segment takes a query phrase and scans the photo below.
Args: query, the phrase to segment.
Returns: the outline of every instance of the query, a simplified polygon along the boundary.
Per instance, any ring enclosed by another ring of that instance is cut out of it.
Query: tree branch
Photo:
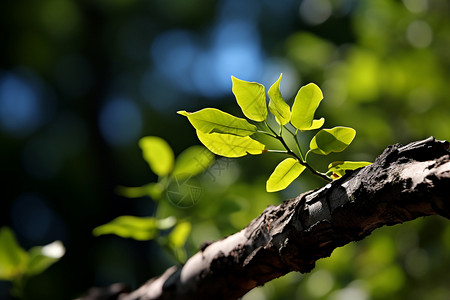
[[[399,224],[422,216],[439,215],[450,218],[450,203],[448,193],[450,185],[450,160],[449,143],[431,138],[403,146],[398,144],[388,147],[376,160],[372,165],[348,173],[342,178],[328,184],[322,188],[302,194],[277,206],[269,206],[243,230],[224,239],[213,243],[204,248],[188,260],[184,266],[170,268],[162,275],[149,281],[132,293],[124,293],[118,296],[119,300],[153,299],[237,299],[255,287],[293,271],[310,272],[318,259],[330,256],[333,250],[348,243],[362,239],[381,226]],[[82,299],[97,299],[87,297]]]

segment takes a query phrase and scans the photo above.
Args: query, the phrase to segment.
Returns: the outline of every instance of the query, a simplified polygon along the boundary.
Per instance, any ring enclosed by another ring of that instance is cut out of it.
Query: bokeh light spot
[[[41,111],[40,102],[33,88],[23,80],[16,76],[10,73],[8,73],[0,77],[0,125],[3,130],[13,135],[19,136],[31,133],[39,125],[41,117]]]
[[[173,30],[161,34],[155,39],[151,47],[151,56],[158,70],[159,71],[174,84],[184,91],[189,93],[194,92],[190,74],[198,51],[196,44],[192,35],[188,31],[180,30]]]
[[[417,48],[424,48],[428,47],[431,43],[433,38],[433,32],[431,28],[427,22],[419,20],[410,23],[407,29],[406,36],[411,45]]]
[[[231,87],[231,74],[241,79],[254,81],[260,79],[262,70],[263,61],[263,57],[260,45],[260,39],[259,34],[253,23],[240,20],[234,20],[218,24],[213,33],[214,39],[210,64],[213,68],[212,75],[216,78],[217,84],[216,88],[223,94],[228,93]]]
[[[420,13],[426,11],[428,8],[428,1],[426,0],[403,0],[403,2],[406,8],[410,11],[414,13]]]
[[[21,235],[33,243],[42,242],[45,238],[49,231],[51,223],[53,219],[53,213],[44,201],[37,195],[29,193],[26,193],[19,196],[13,204],[11,211],[12,220],[15,230]]]
[[[156,37],[151,47],[151,57],[159,72],[172,84],[183,92],[190,94],[198,94],[208,97],[219,97],[229,93],[231,86],[230,75],[249,80],[259,80],[262,70],[263,58],[258,30],[253,23],[238,19],[222,21],[215,25],[209,34],[210,38],[205,42],[206,46],[202,48],[198,46],[200,38],[189,32],[182,30],[173,30],[165,32]]]
[[[304,0],[300,5],[299,12],[301,17],[307,24],[312,25],[318,25],[325,22],[332,14],[332,6],[329,0]]]
[[[124,99],[114,99],[106,103],[102,109],[99,119],[99,125],[101,133],[106,142],[113,146],[123,146],[137,141],[141,133],[142,123],[141,115],[136,104],[130,100]]]
[[[331,273],[325,270],[318,270],[311,274],[308,278],[306,285],[307,291],[311,295],[315,298],[319,298],[324,296],[332,290],[334,283],[334,279]]]

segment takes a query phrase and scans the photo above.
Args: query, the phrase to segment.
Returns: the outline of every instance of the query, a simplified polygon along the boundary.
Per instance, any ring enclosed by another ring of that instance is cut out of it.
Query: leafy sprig
[[[315,112],[323,98],[323,93],[317,85],[310,83],[300,88],[294,100],[292,108],[283,99],[280,89],[281,73],[279,79],[268,89],[269,102],[267,106],[265,88],[261,83],[244,81],[232,76],[232,91],[244,115],[248,120],[231,115],[214,108],[206,108],[196,112],[179,111],[178,113],[186,117],[195,129],[199,140],[213,153],[227,157],[241,157],[249,154],[256,155],[268,152],[283,153],[289,156],[278,164],[266,183],[266,191],[271,192],[279,191],[286,188],[306,169],[316,176],[326,181],[335,180],[344,175],[346,170],[352,170],[371,164],[367,162],[360,162],[340,161],[329,164],[327,172],[320,172],[312,166],[308,160],[308,154],[327,155],[334,152],[340,152],[347,148],[355,137],[356,132],[353,128],[340,126],[329,129],[322,129],[310,140],[309,149],[304,155],[298,137],[302,132],[321,129],[325,122],[325,118],[314,119]],[[251,137],[256,133],[262,133],[279,141],[285,150],[267,149],[267,145]],[[291,150],[282,132],[287,131],[294,139],[296,148]],[[274,116],[279,128],[274,128],[267,122],[268,116],[268,110]]]
[[[180,219],[173,216],[167,216],[159,212],[161,198],[167,198],[169,194],[174,193],[181,198],[193,192],[190,186],[186,184],[187,191],[180,190],[184,187],[179,185],[180,182],[186,182],[192,177],[199,175],[211,166],[214,161],[214,155],[204,147],[199,145],[191,146],[176,156],[168,143],[162,138],[155,136],[145,136],[138,141],[144,159],[148,164],[151,170],[158,176],[158,180],[139,187],[129,187],[119,186],[116,193],[129,198],[136,198],[147,196],[157,202],[155,216],[141,217],[126,215],[119,216],[107,223],[94,228],[93,233],[96,236],[111,234],[140,241],[154,240],[179,262],[184,263],[187,258],[185,245],[193,224],[187,219]],[[171,192],[169,188],[174,184],[178,189]],[[172,203],[181,207],[180,203]],[[201,122],[196,125],[201,127]]]

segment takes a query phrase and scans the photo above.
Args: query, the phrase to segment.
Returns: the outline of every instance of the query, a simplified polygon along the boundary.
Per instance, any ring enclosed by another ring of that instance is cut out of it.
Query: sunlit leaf
[[[256,132],[257,129],[255,125],[250,124],[246,119],[236,117],[232,115],[219,110],[214,108],[206,108],[199,111],[191,113],[184,111],[178,111],[177,113],[181,115],[186,116],[194,128],[205,133],[210,133],[214,132],[232,134],[242,136],[248,136]]]
[[[28,254],[17,242],[13,232],[10,228],[6,227],[2,227],[0,230],[0,280],[13,280],[19,276],[24,272],[28,259]]]
[[[214,156],[209,150],[204,147],[196,145],[197,146],[192,146],[185,150],[176,158],[175,163],[174,169],[171,175],[179,179],[187,178],[193,176],[194,176],[204,171],[211,166],[214,161]]]
[[[30,275],[34,275],[39,274],[58,261],[65,253],[65,249],[63,245],[60,241],[56,241],[52,243],[45,246],[40,246],[34,247],[29,250],[29,259],[26,270],[25,274]]]
[[[307,129],[303,129],[302,131],[309,130],[313,130],[318,129],[322,127],[325,121],[325,120],[322,116],[322,118],[315,120],[313,120],[311,127]]]
[[[232,91],[236,98],[238,104],[246,117],[252,120],[260,122],[265,120],[267,117],[267,108],[266,101],[265,90],[264,86],[258,83],[254,82],[248,82],[237,78],[232,75]]]
[[[132,187],[118,186],[116,189],[117,194],[118,194],[125,197],[132,198],[138,198],[146,196],[148,196],[153,199],[156,200],[160,198],[162,193],[164,189],[164,186],[160,183],[150,183],[143,186],[137,187]]]
[[[265,145],[249,137],[242,137],[233,135],[213,133],[209,134],[202,133],[201,131],[197,131],[197,135],[200,141],[212,152],[219,155],[227,157],[239,157],[244,156],[249,153],[254,155],[259,154],[265,152]]]
[[[291,123],[298,129],[303,131],[317,129],[323,126],[324,122],[324,117],[318,120],[314,120],[314,114],[323,98],[322,92],[318,86],[311,82],[310,84],[303,86],[298,92],[295,98],[294,103],[292,108]]]
[[[174,160],[174,156],[173,152],[171,148],[166,141],[161,138],[153,136],[148,136],[140,139],[139,145],[143,152],[143,157],[147,162],[154,173],[159,176],[164,176],[168,174],[172,171]]]
[[[328,168],[328,172],[331,173],[331,177],[334,179],[338,179],[344,175],[346,170],[355,170],[359,168],[367,166],[371,164],[370,162],[365,162],[345,161],[337,161],[329,164]]]
[[[177,224],[168,237],[169,246],[172,248],[178,248],[183,247],[191,231],[191,227],[192,227],[190,222],[179,222],[181,223]]]
[[[353,140],[357,132],[353,129],[348,127],[335,127],[331,129],[323,129],[318,132],[313,138],[310,143],[310,148],[313,153],[324,155],[327,155],[332,152],[339,152],[344,150]]]
[[[291,113],[289,105],[283,100],[280,90],[280,82],[282,77],[281,73],[279,79],[269,88],[268,94],[270,98],[269,105],[269,109],[276,119],[279,124],[284,125],[290,121]]]
[[[93,230],[93,234],[96,236],[108,234],[114,234],[126,238],[132,238],[136,240],[150,240],[156,237],[158,233],[158,223],[156,218],[152,217],[120,216],[110,222],[103,225],[97,227]]]
[[[292,158],[287,158],[279,163],[273,172],[270,176],[266,183],[266,190],[269,192],[274,192],[282,190],[286,188],[290,184],[304,171],[305,167],[299,163],[296,159]]]

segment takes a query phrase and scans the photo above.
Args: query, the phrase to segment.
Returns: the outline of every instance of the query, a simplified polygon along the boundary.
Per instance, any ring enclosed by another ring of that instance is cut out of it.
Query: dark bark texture
[[[277,206],[269,206],[245,228],[237,233],[203,247],[200,251],[189,259],[184,266],[169,268],[163,275],[150,280],[138,289],[130,293],[116,293],[107,299],[133,300],[156,299],[237,299],[255,287],[293,271],[308,272],[313,269],[317,260],[329,256],[335,248],[360,240],[369,235],[373,230],[382,226],[402,223],[422,216],[440,215],[450,219],[450,203],[448,194],[450,187],[450,161],[449,142],[430,138],[403,146],[397,144],[389,147],[378,157],[372,165],[350,172],[340,179],[332,182],[320,189],[304,193]],[[99,299],[87,295],[84,299]]]

